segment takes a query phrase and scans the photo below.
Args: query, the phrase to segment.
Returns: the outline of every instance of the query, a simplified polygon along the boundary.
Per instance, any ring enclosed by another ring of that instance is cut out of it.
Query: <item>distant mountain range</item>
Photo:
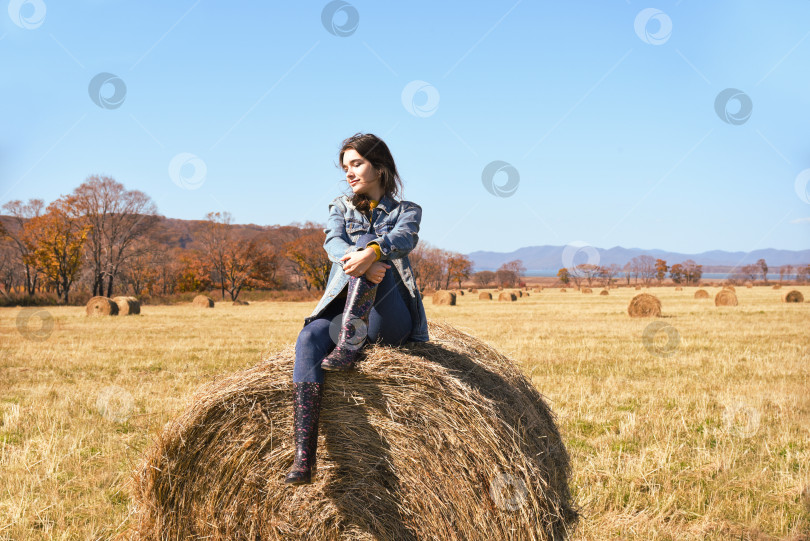
[[[637,256],[646,255],[665,260],[670,265],[690,259],[703,266],[704,272],[728,272],[746,265],[752,264],[763,258],[769,267],[774,268],[784,265],[810,265],[810,249],[797,251],[772,249],[764,249],[747,252],[731,252],[720,250],[715,250],[694,254],[679,253],[656,249],[625,248],[617,246],[607,249],[594,247],[599,256],[598,265],[616,264],[621,267]],[[565,266],[563,259],[564,246],[543,245],[526,247],[508,253],[484,251],[477,251],[467,254],[474,266],[474,271],[489,270],[495,271],[504,263],[518,259],[522,261],[528,272],[556,271]],[[574,264],[584,263],[588,262],[588,252],[593,253],[590,246],[587,252],[581,249],[574,258]]]

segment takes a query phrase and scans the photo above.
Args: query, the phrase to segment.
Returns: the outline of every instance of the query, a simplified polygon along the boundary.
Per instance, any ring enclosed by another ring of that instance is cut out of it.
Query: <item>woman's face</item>
[[[344,152],[342,168],[346,173],[346,179],[355,194],[366,194],[373,198],[380,189],[380,173],[365,159],[354,149],[349,148]]]

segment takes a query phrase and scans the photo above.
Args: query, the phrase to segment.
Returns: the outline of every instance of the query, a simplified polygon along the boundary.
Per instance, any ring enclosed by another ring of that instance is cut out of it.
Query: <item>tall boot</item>
[[[333,351],[322,360],[321,369],[329,371],[343,371],[352,370],[360,349],[366,344],[369,315],[375,299],[378,284],[370,281],[364,276],[356,277],[350,275],[348,285],[346,301],[339,340]]]
[[[316,456],[319,418],[323,388],[323,384],[315,382],[299,382],[294,384],[294,437],[296,448],[294,463],[284,482],[296,485],[311,483],[311,476],[316,472]]]

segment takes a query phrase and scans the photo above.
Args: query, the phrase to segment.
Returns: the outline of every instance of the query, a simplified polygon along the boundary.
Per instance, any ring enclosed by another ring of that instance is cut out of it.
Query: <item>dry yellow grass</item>
[[[584,515],[574,539],[694,540],[747,539],[802,539],[810,529],[810,479],[810,411],[807,321],[810,303],[785,303],[769,285],[739,291],[739,305],[720,309],[668,288],[649,288],[666,306],[666,318],[628,319],[625,307],[636,291],[624,287],[606,296],[536,295],[515,303],[482,303],[470,295],[459,298],[456,307],[425,305],[428,318],[449,322],[477,336],[518,362],[556,414],[564,441],[572,457],[574,496]],[[254,302],[248,310],[223,303],[214,310],[189,310],[187,306],[144,306],[138,318],[87,318],[82,307],[35,309],[1,308],[0,318],[0,539],[106,539],[127,528],[129,507],[128,477],[155,433],[178,412],[198,386],[247,367],[293,342],[315,303]],[[656,333],[644,335],[653,323],[665,325]],[[797,287],[807,299],[810,287]]]

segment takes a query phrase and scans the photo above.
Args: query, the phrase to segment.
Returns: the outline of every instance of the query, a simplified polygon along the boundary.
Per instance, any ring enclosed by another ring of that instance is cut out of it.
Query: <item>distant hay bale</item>
[[[478,297],[480,301],[481,300],[492,300],[492,294],[488,292],[480,292]]]
[[[797,290],[792,290],[782,295],[783,301],[789,303],[800,303],[804,302],[804,298],[802,293]]]
[[[503,289],[502,285],[501,287],[500,285],[497,289],[497,291],[502,291]]]
[[[434,305],[456,305],[456,295],[454,292],[446,290],[440,290],[433,294],[432,301]]]
[[[520,290],[513,290],[512,293],[516,295],[517,298],[521,298],[523,296],[523,292]]]
[[[604,289],[600,291],[600,295],[602,296],[606,296],[609,295],[609,291],[606,289]]]
[[[733,292],[736,292],[736,290],[734,286],[730,284],[726,284],[722,286],[722,289],[727,290],[729,290]]]
[[[118,296],[111,299],[118,305],[118,315],[135,315],[140,314],[140,303],[135,297],[127,296]]]
[[[478,289],[476,288],[471,288],[469,292],[474,294],[477,293],[478,293]]]
[[[749,281],[745,283],[745,287],[747,288],[751,288],[753,287],[753,283]]]
[[[653,295],[645,293],[641,293],[632,298],[628,306],[628,314],[632,317],[656,317],[661,315],[661,303],[659,299]]]
[[[564,292],[568,291],[564,288],[560,288],[560,292],[562,293],[566,293]]]
[[[581,292],[585,294],[589,294],[593,292],[591,288],[586,287],[581,289]]]
[[[772,289],[777,290],[782,288],[781,284],[777,284],[773,285]]]
[[[238,300],[234,300],[233,303],[234,306],[248,306],[249,304],[249,302],[248,301]]]
[[[710,298],[710,297],[707,291],[702,289],[699,289],[695,291],[694,296],[695,299],[706,299]]]
[[[675,291],[682,291],[683,289],[684,288],[680,286],[676,286],[675,289]]]
[[[118,304],[108,297],[100,296],[94,296],[86,303],[86,315],[91,316],[111,316],[118,315],[119,309]]]
[[[716,294],[715,299],[715,306],[737,306],[738,304],[736,294],[733,290],[724,288]]]
[[[213,308],[215,304],[213,299],[206,295],[197,295],[193,300],[193,305],[197,307],[208,308]]]
[[[464,291],[461,289],[456,289],[452,291],[452,292],[459,296],[463,296],[464,295]]]
[[[543,290],[542,286],[538,287],[534,287],[532,290],[534,292],[541,292]]]
[[[517,297],[515,293],[503,291],[499,294],[498,300],[501,301],[516,301]]]
[[[472,287],[468,287],[467,292],[473,293],[474,291]]]
[[[635,290],[640,290],[641,288],[641,286],[640,285],[636,285],[635,288]]]
[[[254,366],[225,377],[217,377],[197,391],[183,411],[165,425],[136,465],[130,488],[132,507],[127,538],[138,541],[170,539],[255,539],[372,540],[463,539],[472,541],[511,540],[561,540],[570,538],[578,517],[569,489],[571,461],[548,404],[514,362],[485,343],[446,324],[428,321],[430,340],[397,348],[372,344],[366,348],[356,371],[328,380],[322,399],[316,472],[310,485],[295,487],[283,484],[294,457],[292,391],[293,345],[287,346]]]

